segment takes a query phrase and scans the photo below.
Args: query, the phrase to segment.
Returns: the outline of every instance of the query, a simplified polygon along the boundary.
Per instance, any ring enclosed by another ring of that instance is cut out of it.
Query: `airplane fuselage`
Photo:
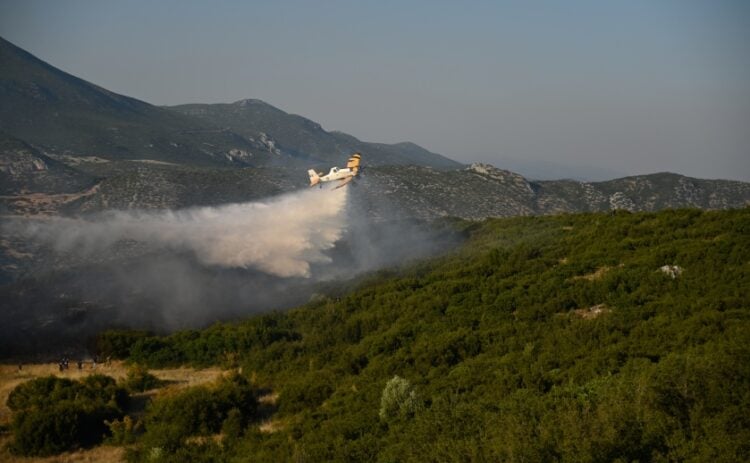
[[[330,169],[329,173],[323,176],[320,176],[320,181],[325,182],[338,180],[342,180],[347,178],[355,176],[357,173],[351,169],[347,168],[342,168],[334,167]]]
[[[341,183],[334,189],[338,189],[351,182],[358,173],[360,169],[361,156],[359,153],[355,153],[348,159],[346,167],[341,168],[337,167],[332,167],[326,175],[319,173],[312,169],[308,170],[308,174],[310,179],[310,186],[320,185],[324,182],[338,181]]]

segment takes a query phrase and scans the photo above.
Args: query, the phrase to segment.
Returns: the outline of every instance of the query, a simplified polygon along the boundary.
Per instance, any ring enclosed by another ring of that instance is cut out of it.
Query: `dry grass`
[[[259,426],[259,431],[265,433],[272,433],[280,430],[285,427],[283,422],[272,417],[276,411],[279,394],[272,391],[269,391],[258,398],[259,407],[258,412],[263,419]]]
[[[116,463],[125,461],[124,456],[125,451],[124,447],[107,446],[103,445],[89,449],[78,450],[48,457],[22,457],[13,455],[6,450],[6,443],[10,440],[10,436],[3,436],[0,440],[0,461],[7,463],[100,463],[98,462]]]
[[[611,312],[612,309],[605,304],[599,304],[586,308],[577,309],[573,311],[573,314],[578,317],[587,320],[595,319],[604,314]]]
[[[266,405],[276,405],[279,395],[279,394],[274,392],[270,392],[268,393],[263,395],[259,397],[258,396],[258,400],[259,404]]]
[[[259,425],[258,430],[262,433],[273,433],[284,429],[285,425],[281,420],[275,419],[269,419],[264,421]]]
[[[150,372],[160,379],[172,383],[168,388],[181,388],[205,384],[211,382],[228,373],[219,368],[196,369],[181,367],[182,368],[166,369],[150,370]]]
[[[615,267],[605,266],[599,268],[595,271],[585,275],[576,276],[571,279],[575,280],[579,280],[584,279],[582,280],[592,281],[597,280],[603,277],[607,273]],[[615,268],[622,268],[624,264],[620,264]]]
[[[611,268],[606,266],[604,267],[600,267],[595,271],[591,273],[584,275],[577,276],[573,277],[573,280],[581,280],[581,279],[589,281],[593,281],[599,279],[607,273]]]

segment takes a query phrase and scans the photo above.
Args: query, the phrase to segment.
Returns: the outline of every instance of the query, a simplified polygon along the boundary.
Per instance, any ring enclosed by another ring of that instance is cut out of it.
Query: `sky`
[[[318,122],[327,130],[345,131],[363,140],[388,143],[411,141],[461,162],[486,162],[536,178],[576,178],[598,180],[626,175],[668,171],[704,178],[750,179],[750,2],[721,0],[408,1],[302,1],[0,0],[0,35],[56,67],[108,89],[158,105],[230,102],[254,97]]]

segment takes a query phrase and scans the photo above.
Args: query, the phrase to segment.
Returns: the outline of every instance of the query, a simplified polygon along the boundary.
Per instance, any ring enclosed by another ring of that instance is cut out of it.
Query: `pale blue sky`
[[[0,0],[0,35],[59,68],[114,91],[159,104],[228,102],[257,97],[285,110],[311,118],[330,130],[342,130],[368,141],[393,142],[409,140],[463,162],[483,161],[533,175],[598,177],[669,170],[697,177],[750,179],[750,2],[674,0],[461,2],[453,1],[216,1]]]

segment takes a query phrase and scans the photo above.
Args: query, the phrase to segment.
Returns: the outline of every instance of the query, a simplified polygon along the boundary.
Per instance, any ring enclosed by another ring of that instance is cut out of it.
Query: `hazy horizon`
[[[532,5],[522,2],[381,2],[367,5],[341,1],[307,2],[126,2],[79,0],[65,2],[0,0],[0,36],[66,72],[108,89],[158,105],[194,103],[226,103],[252,97],[320,123],[327,130],[340,130],[367,141],[389,143],[410,141],[463,163],[486,162],[536,178],[572,177],[593,179],[665,171],[703,178],[723,178],[750,181],[750,27],[750,4],[741,1],[569,2],[546,1]]]

